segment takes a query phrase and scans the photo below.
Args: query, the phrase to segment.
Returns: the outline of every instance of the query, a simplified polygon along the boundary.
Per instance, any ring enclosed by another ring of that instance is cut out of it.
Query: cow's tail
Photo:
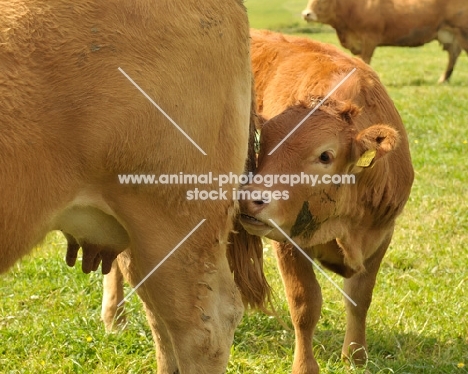
[[[271,308],[271,289],[264,274],[263,267],[263,245],[260,237],[247,233],[240,223],[238,219],[236,219],[234,230],[231,234],[228,247],[228,258],[231,269],[234,275],[234,279],[241,293],[245,306],[261,310],[270,314],[269,305]]]
[[[229,242],[227,254],[232,273],[233,272],[235,281],[242,295],[245,305],[271,313],[269,309],[272,305],[271,300],[272,296],[271,289],[264,274],[263,267],[263,244],[260,237],[249,234],[239,222],[239,217],[237,217],[234,224],[234,229],[229,238]],[[255,172],[256,166],[256,143],[257,139],[256,134],[257,123],[259,119],[256,114],[255,97],[253,92],[252,97],[249,139],[248,158],[246,164],[246,172]]]

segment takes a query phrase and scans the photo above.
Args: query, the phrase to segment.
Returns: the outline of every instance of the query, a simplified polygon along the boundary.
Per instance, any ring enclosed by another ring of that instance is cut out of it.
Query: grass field
[[[393,242],[383,262],[368,319],[369,372],[411,374],[468,373],[468,165],[468,59],[465,53],[461,56],[450,84],[439,86],[435,84],[447,61],[447,56],[435,42],[420,48],[382,48],[377,50],[372,65],[380,75],[401,114],[408,131],[416,176],[411,196],[405,211],[399,220]],[[116,334],[106,334],[99,319],[103,277],[99,274],[83,275],[79,267],[68,268],[63,259],[65,250],[63,237],[52,232],[42,246],[0,278],[0,373],[145,373],[157,370],[151,335],[137,297],[132,297],[127,306],[128,324],[126,329]],[[293,354],[294,335],[292,329],[285,329],[275,318],[252,312],[246,315],[238,328],[227,373],[273,374],[290,372]],[[314,349],[323,373],[347,373],[339,357],[344,331],[344,305],[340,294],[319,274],[323,290],[324,302],[322,315],[314,341]],[[327,28],[307,27],[298,16],[307,1],[246,0],[252,27],[280,29],[296,33],[305,32],[308,37],[337,44],[336,35]],[[287,307],[273,258],[266,244],[266,265],[268,276],[277,293],[276,306],[282,319],[290,326]]]

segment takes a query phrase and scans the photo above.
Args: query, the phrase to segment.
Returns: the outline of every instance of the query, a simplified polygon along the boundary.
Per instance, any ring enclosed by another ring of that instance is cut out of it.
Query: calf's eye
[[[332,160],[332,158],[330,152],[323,152],[319,157],[319,161],[324,164],[329,164]]]

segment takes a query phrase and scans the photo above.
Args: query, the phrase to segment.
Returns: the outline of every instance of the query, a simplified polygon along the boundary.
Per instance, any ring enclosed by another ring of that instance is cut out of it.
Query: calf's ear
[[[397,147],[400,140],[399,132],[393,128],[387,125],[381,124],[377,124],[363,130],[355,137],[354,154],[353,156],[356,166],[363,167],[367,167],[372,166],[374,162],[383,157],[388,153],[392,151]]]

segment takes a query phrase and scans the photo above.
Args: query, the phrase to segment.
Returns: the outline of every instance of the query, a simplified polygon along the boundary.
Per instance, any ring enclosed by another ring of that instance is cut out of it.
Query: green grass
[[[301,24],[304,25],[300,17],[302,9],[305,8],[306,1],[300,0],[292,0],[288,1],[276,0],[269,1],[249,0],[245,0],[245,4],[248,10],[251,26],[257,28],[265,28],[274,29],[296,27]]]
[[[468,326],[467,321],[468,295],[468,60],[465,53],[461,56],[450,84],[441,86],[435,84],[446,63],[447,56],[435,42],[420,48],[381,48],[377,50],[372,65],[380,75],[402,116],[408,130],[416,177],[410,200],[398,223],[393,242],[383,262],[368,319],[369,371],[373,373],[423,374],[468,373]],[[129,323],[126,329],[116,334],[106,334],[99,319],[103,277],[99,274],[84,275],[79,268],[68,268],[64,263],[65,243],[59,234],[52,232],[41,247],[0,277],[0,373],[145,373],[157,370],[152,339],[138,298],[133,296],[127,306]],[[294,337],[291,329],[286,329],[275,319],[259,313],[249,312],[237,330],[227,373],[251,373],[266,374],[289,373],[292,364]],[[314,349],[323,373],[347,373],[339,357],[344,331],[344,308],[341,295],[319,274],[323,290],[324,302],[322,315],[314,341]],[[253,28],[267,27],[295,32],[304,27],[299,15],[307,1],[246,0]],[[266,250],[267,274],[277,293],[277,308],[282,319],[290,326],[287,307],[271,251]],[[306,33],[311,37],[337,45],[336,35],[324,27],[321,33]],[[341,282],[339,277],[332,275],[337,282]]]

